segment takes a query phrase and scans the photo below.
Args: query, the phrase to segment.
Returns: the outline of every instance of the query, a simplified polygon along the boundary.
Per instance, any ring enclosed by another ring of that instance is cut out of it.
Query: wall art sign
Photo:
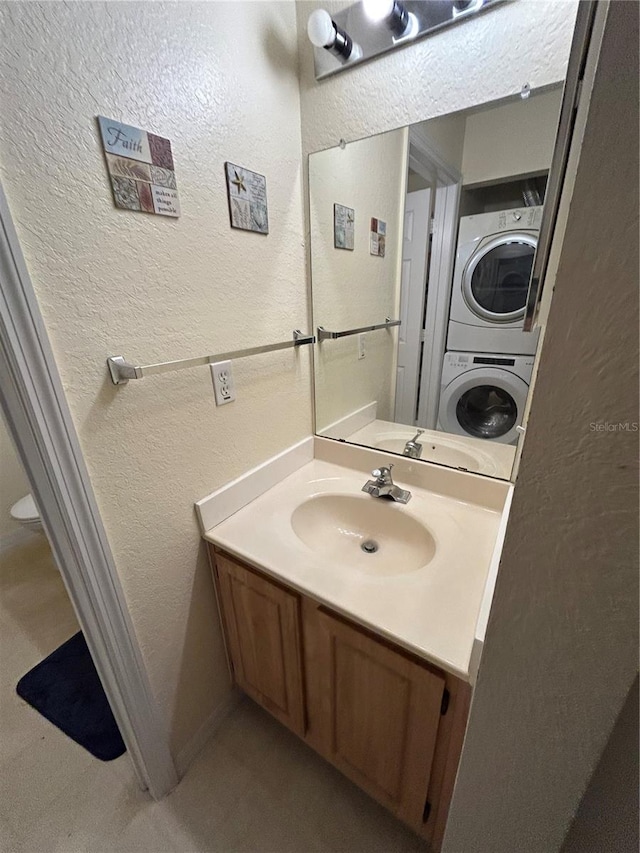
[[[355,216],[355,210],[339,204],[334,204],[334,248],[354,251]]]
[[[169,140],[146,131],[117,121],[98,116],[104,151],[116,206],[123,209],[173,217],[181,216],[171,145]]]
[[[385,255],[386,231],[386,222],[376,218],[371,218],[370,237],[370,254],[375,256],[384,257]]]
[[[231,227],[263,234],[269,234],[266,183],[265,176],[225,161],[225,170]]]

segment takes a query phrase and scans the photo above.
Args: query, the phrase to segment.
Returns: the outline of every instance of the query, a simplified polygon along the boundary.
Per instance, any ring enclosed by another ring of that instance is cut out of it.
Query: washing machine
[[[522,330],[529,284],[537,242],[542,211],[540,206],[461,217],[460,222],[451,300],[446,350],[490,353],[535,354],[540,330],[529,333]]]
[[[534,356],[457,352],[447,352],[444,357],[437,429],[446,432],[508,444],[516,444],[518,436],[517,426],[521,425],[533,369]]]

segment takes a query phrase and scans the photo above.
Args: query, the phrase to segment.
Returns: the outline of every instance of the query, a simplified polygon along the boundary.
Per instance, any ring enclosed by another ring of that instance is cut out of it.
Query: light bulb
[[[383,22],[392,32],[395,38],[403,38],[415,34],[414,30],[417,31],[417,20],[415,15],[410,15],[400,0],[363,0],[363,9],[370,21],[375,24]]]
[[[309,39],[314,46],[328,51],[338,58],[343,63],[361,58],[362,52],[359,46],[355,44],[347,32],[337,25],[326,10],[318,9],[312,12],[308,20],[307,31]]]
[[[307,30],[309,39],[314,46],[321,48],[326,47],[330,47],[335,42],[336,31],[332,19],[328,12],[322,9],[317,9],[311,13],[308,21]]]
[[[394,7],[394,0],[363,0],[363,4],[364,12],[371,21],[375,23],[381,22],[390,16]]]
[[[398,38],[398,40],[414,38],[418,34],[419,30],[419,23],[417,17],[412,13],[408,13],[408,22],[404,31]]]

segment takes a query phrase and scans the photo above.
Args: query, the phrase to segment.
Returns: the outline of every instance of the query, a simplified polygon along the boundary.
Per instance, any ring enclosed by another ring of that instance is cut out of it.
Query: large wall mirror
[[[510,478],[538,342],[538,333],[523,331],[525,307],[560,111],[562,91],[561,87],[522,93],[512,99],[437,118],[314,153],[309,157],[309,181],[313,315],[318,334],[315,357],[316,432],[320,435],[502,479]]]

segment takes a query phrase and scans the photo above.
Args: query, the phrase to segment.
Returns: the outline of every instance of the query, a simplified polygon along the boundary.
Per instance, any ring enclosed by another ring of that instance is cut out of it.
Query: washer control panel
[[[526,356],[490,355],[463,353],[445,353],[445,359],[448,367],[457,370],[465,370],[480,366],[514,368],[532,368],[534,361],[534,356]]]
[[[534,229],[539,229],[542,215],[542,206],[536,206],[527,208],[502,211],[498,214],[498,230],[501,231],[518,227]]]

